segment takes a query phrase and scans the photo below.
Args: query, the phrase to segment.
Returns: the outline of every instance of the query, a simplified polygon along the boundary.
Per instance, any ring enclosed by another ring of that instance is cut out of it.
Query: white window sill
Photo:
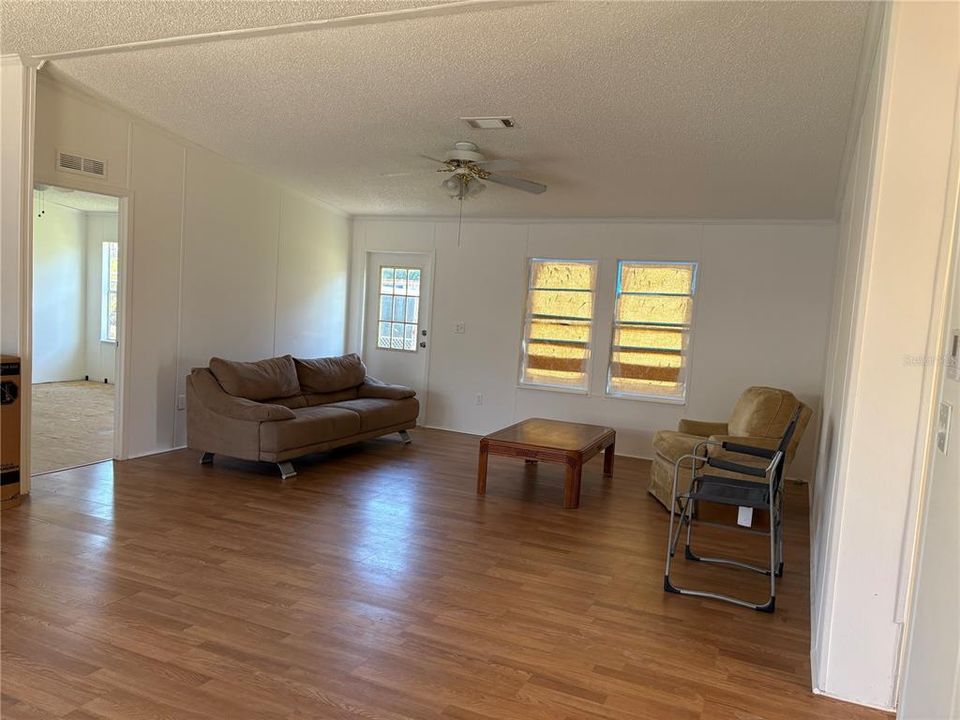
[[[100,341],[101,344],[104,344],[117,345],[117,341],[116,340],[112,340],[101,338]]]
[[[649,395],[605,392],[603,396],[612,399],[646,402],[675,405],[686,405],[686,399],[684,398],[655,395]]]

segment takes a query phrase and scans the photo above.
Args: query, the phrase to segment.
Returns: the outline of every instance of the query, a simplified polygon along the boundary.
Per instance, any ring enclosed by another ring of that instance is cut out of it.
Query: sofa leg
[[[203,452],[203,453],[199,461],[200,464],[212,464],[214,457],[214,453],[210,452]]]
[[[402,441],[405,445],[411,444],[412,440],[406,430],[402,430],[398,432],[398,433]]]
[[[286,480],[297,475],[297,474],[291,462],[286,461],[284,462],[277,463],[277,466],[280,472],[282,480]]]

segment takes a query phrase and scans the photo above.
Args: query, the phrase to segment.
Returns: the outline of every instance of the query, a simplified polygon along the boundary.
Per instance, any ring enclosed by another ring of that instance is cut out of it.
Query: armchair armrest
[[[193,383],[196,396],[210,412],[237,420],[257,422],[282,420],[296,418],[295,412],[286,407],[268,403],[262,403],[230,395],[225,392],[210,372],[201,370],[192,372],[189,380]]]
[[[726,435],[728,431],[728,427],[727,423],[717,422],[708,422],[685,419],[681,419],[677,431],[687,434],[705,437],[709,437],[715,435]]]
[[[377,398],[398,400],[412,398],[416,394],[414,390],[405,386],[388,384],[368,375],[363,384],[358,387],[358,396],[361,398]]]

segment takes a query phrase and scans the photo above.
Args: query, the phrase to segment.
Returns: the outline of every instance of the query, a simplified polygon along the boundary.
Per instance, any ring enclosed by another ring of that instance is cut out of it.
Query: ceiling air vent
[[[500,129],[513,128],[515,125],[513,118],[508,116],[494,116],[492,117],[461,117],[460,119],[467,123],[471,128],[480,129]]]
[[[58,152],[57,157],[57,169],[62,171],[100,178],[106,178],[106,161],[82,156],[74,153]]]

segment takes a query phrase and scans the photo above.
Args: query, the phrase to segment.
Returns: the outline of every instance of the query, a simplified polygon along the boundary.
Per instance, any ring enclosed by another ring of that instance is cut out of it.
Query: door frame
[[[46,179],[34,175],[28,185],[27,202],[28,213],[25,231],[21,236],[20,329],[21,383],[21,437],[27,440],[21,444],[21,494],[29,494],[31,486],[32,411],[33,269],[33,196],[37,184],[114,197],[118,199],[118,242],[120,298],[117,321],[117,342],[115,364],[114,443],[112,460],[126,460],[126,443],[124,430],[126,411],[126,380],[129,368],[129,306],[132,295],[130,279],[133,195],[126,188],[87,182],[81,179],[64,181],[59,177]]]
[[[429,389],[429,372],[434,330],[432,312],[435,289],[435,251],[388,249],[372,249],[366,248],[363,255],[363,279],[361,291],[361,307],[358,345],[361,358],[367,352],[366,343],[368,302],[367,301],[371,281],[370,268],[373,255],[421,255],[426,261],[425,267],[429,270],[430,285],[427,295],[421,294],[420,311],[421,324],[425,322],[428,331],[421,383],[423,390],[423,396],[418,398],[421,408],[422,426],[426,424]]]

